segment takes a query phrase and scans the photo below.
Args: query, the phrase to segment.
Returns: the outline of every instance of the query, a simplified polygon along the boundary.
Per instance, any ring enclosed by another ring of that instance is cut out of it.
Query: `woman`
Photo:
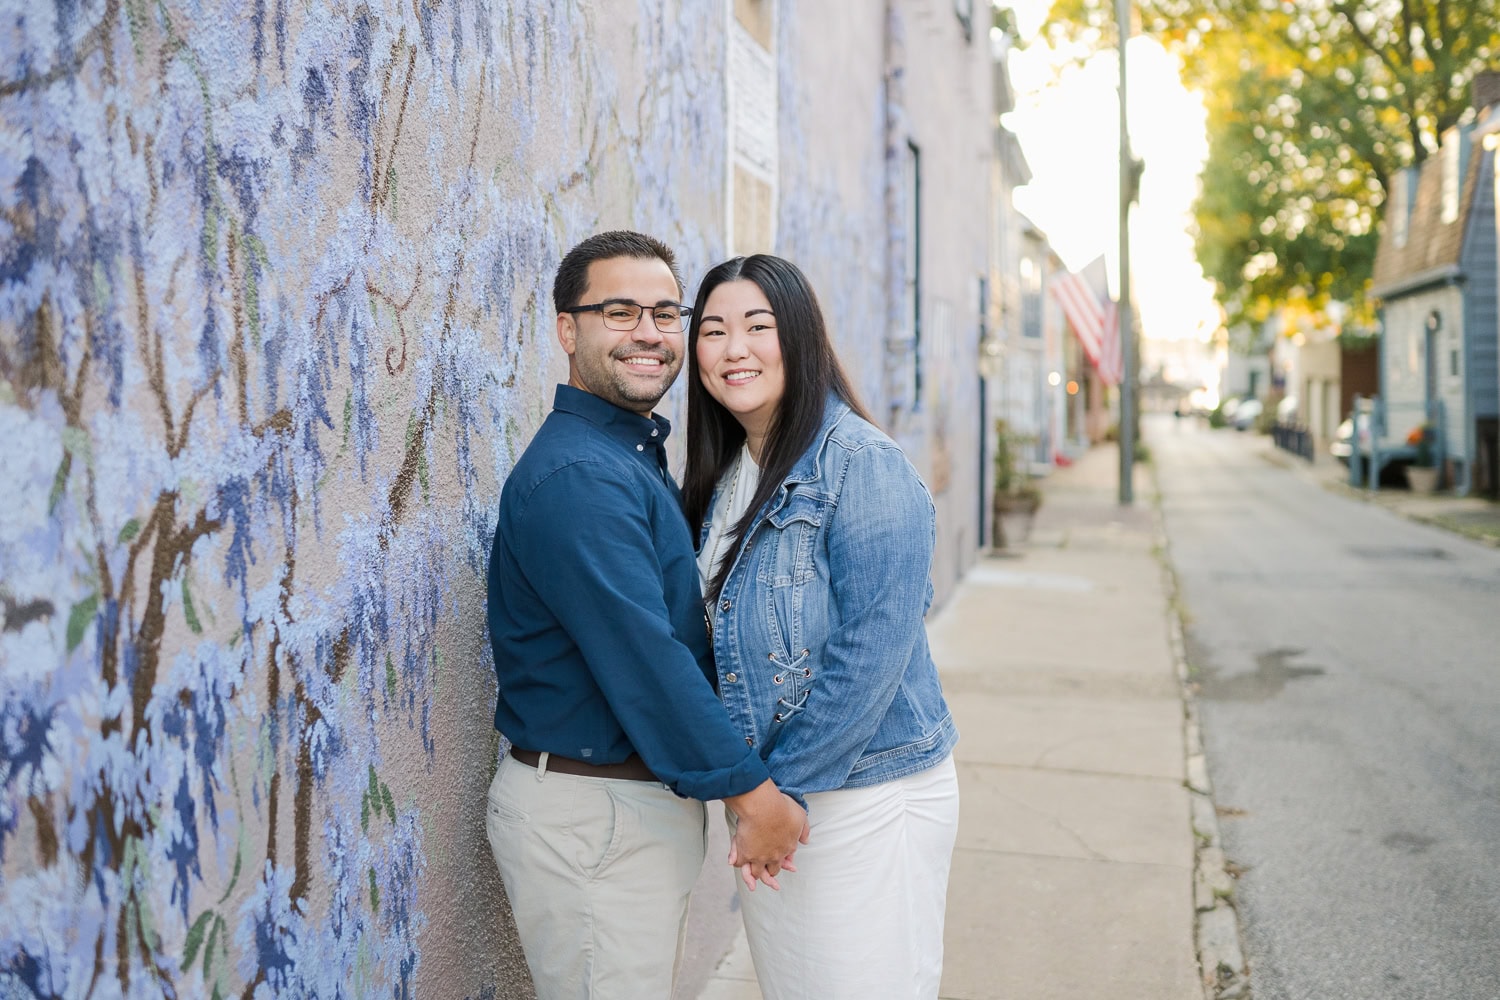
[[[797,851],[795,873],[781,877],[781,893],[756,892],[748,876],[739,887],[749,945],[766,998],[935,998],[939,987],[946,888],[958,817],[958,790],[951,752],[957,737],[928,648],[923,618],[933,596],[929,576],[935,537],[934,505],[913,467],[862,410],[834,354],[814,292],[796,266],[775,256],[757,255],[720,263],[702,281],[689,338],[688,458],[683,501],[691,524],[702,527],[699,560],[722,700],[749,745],[758,746],[777,785],[807,807],[812,838]]]

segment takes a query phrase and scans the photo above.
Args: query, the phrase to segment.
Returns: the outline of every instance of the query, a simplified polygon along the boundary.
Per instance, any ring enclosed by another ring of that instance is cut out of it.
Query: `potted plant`
[[[1406,476],[1411,491],[1415,494],[1427,495],[1435,491],[1439,474],[1435,459],[1435,430],[1430,424],[1424,423],[1414,428],[1407,436],[1407,442],[1415,448],[1413,461],[1406,467]]]
[[[1033,518],[1041,502],[1041,493],[1021,463],[1021,451],[1031,441],[1027,437],[1013,433],[1004,419],[998,419],[995,424],[994,491],[992,502],[992,545],[997,550],[1008,548],[1008,536],[1005,526],[1005,517],[1018,515],[1023,518],[1022,540],[1029,535]]]

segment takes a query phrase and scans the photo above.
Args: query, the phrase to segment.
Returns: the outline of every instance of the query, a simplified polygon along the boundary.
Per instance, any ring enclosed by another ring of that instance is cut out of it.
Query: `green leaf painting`
[[[98,608],[97,593],[92,593],[83,600],[74,605],[70,612],[66,629],[66,644],[68,652],[74,651],[81,642],[86,630],[93,620]]]

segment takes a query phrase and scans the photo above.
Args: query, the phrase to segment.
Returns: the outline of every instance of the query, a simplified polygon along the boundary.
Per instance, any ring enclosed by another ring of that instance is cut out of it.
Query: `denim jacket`
[[[929,650],[924,619],[933,597],[930,572],[935,542],[935,510],[929,493],[896,443],[830,395],[820,431],[780,488],[757,514],[711,613],[720,697],[747,743],[758,748],[779,788],[801,801],[807,793],[875,784],[933,767],[947,756],[958,739]],[[716,493],[700,535],[700,547],[720,498]]]

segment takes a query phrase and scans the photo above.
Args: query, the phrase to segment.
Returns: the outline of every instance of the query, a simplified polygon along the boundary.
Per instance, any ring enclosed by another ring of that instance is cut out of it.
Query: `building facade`
[[[1500,74],[1487,73],[1474,80],[1475,118],[1444,133],[1439,150],[1419,167],[1407,168],[1395,178],[1375,264],[1372,293],[1381,305],[1380,392],[1386,416],[1386,435],[1398,439],[1426,423],[1436,430],[1447,483],[1459,492],[1497,492],[1496,456],[1500,446],[1500,354],[1497,350],[1497,259],[1494,156],[1485,150],[1486,137],[1500,136]]]
[[[500,484],[544,416],[567,366],[554,340],[549,285],[560,255],[589,232],[624,226],[655,233],[677,248],[689,286],[728,253],[775,249],[808,270],[858,388],[931,485],[939,510],[938,594],[946,595],[976,553],[977,358],[989,248],[992,101],[987,25],[938,0],[573,3],[309,3],[15,7],[3,36],[0,181],[0,577],[0,736],[4,741],[0,817],[0,968],[49,995],[380,995],[512,996],[528,989],[484,836],[484,794],[498,754],[483,583]],[[663,405],[681,428],[682,386]]]

